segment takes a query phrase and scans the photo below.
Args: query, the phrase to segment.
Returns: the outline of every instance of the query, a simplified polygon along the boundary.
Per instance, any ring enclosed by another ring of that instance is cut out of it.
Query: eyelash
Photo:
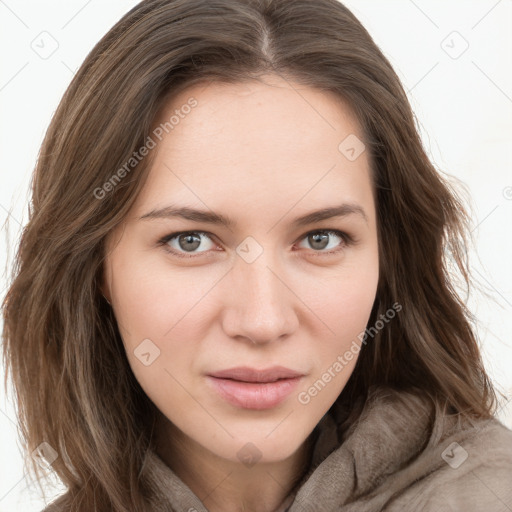
[[[342,231],[335,229],[320,229],[307,232],[298,239],[301,241],[309,235],[320,233],[339,236],[343,241],[337,248],[329,251],[313,250],[313,254],[316,256],[322,256],[334,254],[339,252],[344,248],[354,245],[356,241],[352,236]],[[205,251],[196,254],[192,253],[188,255],[170,248],[168,244],[169,241],[182,235],[188,235],[195,234],[204,235],[213,241],[215,237],[211,234],[205,231],[185,231],[172,233],[163,237],[158,241],[158,245],[163,247],[166,252],[181,258],[186,258],[188,259],[197,257],[208,253],[210,251]]]

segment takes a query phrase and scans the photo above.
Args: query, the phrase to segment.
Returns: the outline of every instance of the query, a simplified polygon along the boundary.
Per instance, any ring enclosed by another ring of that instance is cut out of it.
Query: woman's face
[[[266,84],[255,82],[234,85],[204,84],[186,89],[163,110],[146,145],[155,157],[147,182],[124,225],[111,235],[106,263],[104,291],[114,310],[131,368],[149,398],[180,432],[216,455],[237,462],[252,459],[270,462],[284,459],[296,452],[342,391],[357,361],[361,334],[365,330],[376,293],[378,277],[378,250],[375,208],[367,153],[362,142],[361,129],[348,108],[329,94],[269,76]],[[254,373],[274,367],[285,367],[288,372]],[[253,371],[230,371],[242,367]]]

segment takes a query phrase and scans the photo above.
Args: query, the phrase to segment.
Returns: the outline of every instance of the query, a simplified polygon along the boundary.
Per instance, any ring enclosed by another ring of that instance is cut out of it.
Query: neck
[[[312,455],[312,440],[311,436],[287,459],[274,462],[261,462],[249,467],[239,462],[220,457],[210,451],[190,438],[164,417],[160,416],[157,423],[156,450],[158,454],[170,468],[192,491],[202,502],[209,512],[276,512],[307,470]]]

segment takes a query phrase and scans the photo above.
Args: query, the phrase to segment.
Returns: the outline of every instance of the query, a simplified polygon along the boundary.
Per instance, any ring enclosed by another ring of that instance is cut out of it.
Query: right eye
[[[177,232],[167,235],[160,239],[158,243],[163,246],[166,251],[179,257],[194,257],[194,253],[202,253],[207,252],[214,246],[209,233],[201,231],[188,231],[186,232]],[[202,236],[211,242],[210,248],[207,246],[205,250],[196,252],[203,242]],[[187,255],[188,252],[191,255]]]

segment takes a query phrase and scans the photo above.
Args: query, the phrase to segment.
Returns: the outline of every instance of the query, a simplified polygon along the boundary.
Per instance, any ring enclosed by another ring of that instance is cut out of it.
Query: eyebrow
[[[206,210],[200,210],[188,207],[177,207],[172,205],[158,209],[154,209],[140,217],[139,220],[145,220],[177,217],[196,222],[218,225],[224,225],[230,228],[234,228],[237,222],[230,218],[214,212]],[[336,217],[345,217],[351,215],[357,215],[361,217],[368,223],[368,218],[363,208],[359,205],[351,203],[344,203],[338,206],[329,207],[314,211],[297,218],[291,224],[296,227],[301,227],[324,220]]]

